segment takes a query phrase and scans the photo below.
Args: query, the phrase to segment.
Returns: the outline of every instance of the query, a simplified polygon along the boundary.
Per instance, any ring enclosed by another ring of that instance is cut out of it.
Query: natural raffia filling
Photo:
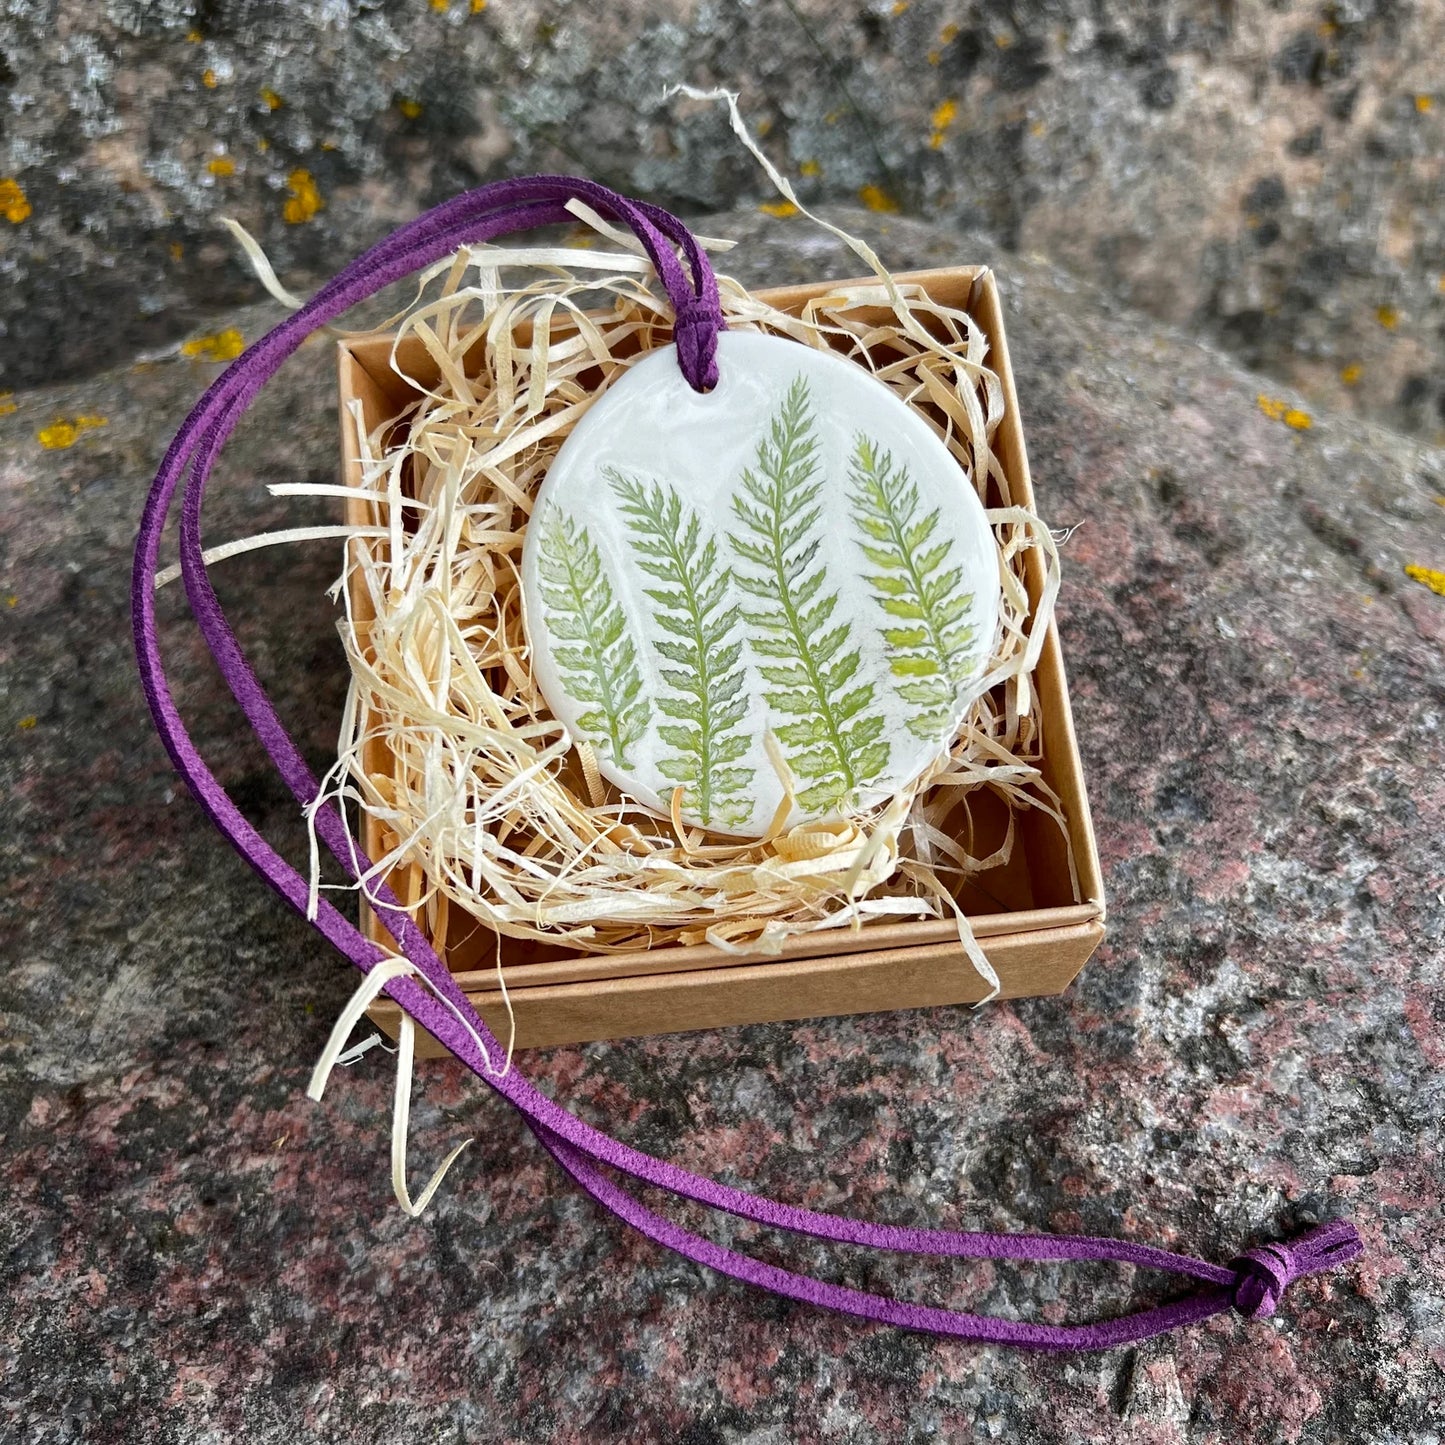
[[[809,346],[836,349],[868,368],[929,422],[978,489],[998,548],[1001,622],[981,695],[947,753],[892,799],[860,816],[783,828],[793,787],[779,749],[769,748],[786,796],[764,840],[731,839],[683,825],[676,794],[671,820],[648,813],[604,783],[589,745],[571,738],[547,710],[531,672],[519,574],[524,531],[551,458],[594,400],[636,359],[670,340],[670,314],[646,261],[621,234],[578,205],[579,218],[619,250],[471,247],[426,274],[418,302],[399,320],[391,365],[419,395],[403,414],[368,432],[352,402],[362,472],[355,482],[372,518],[347,541],[341,630],[353,676],[335,765],[321,797],[361,807],[378,825],[385,845],[367,881],[401,877],[408,904],[424,911],[437,937],[455,908],[501,934],[600,952],[706,942],[730,952],[776,953],[789,936],[883,919],[955,917],[968,954],[992,986],[997,983],[955,898],[962,881],[1008,861],[1019,811],[1037,809],[1068,835],[1058,801],[1039,774],[1041,739],[1031,678],[1058,590],[1057,552],[1047,527],[1014,499],[991,442],[1003,413],[1003,387],[986,365],[986,338],[970,316],[890,277],[839,287],[791,316],[720,277],[729,328],[770,331]],[[984,789],[1010,810],[1004,841],[984,858],[970,854],[969,799]],[[404,374],[396,355],[408,338],[420,343],[439,377],[433,384]],[[1028,548],[1041,550],[1046,584],[1031,606],[1021,562]]]

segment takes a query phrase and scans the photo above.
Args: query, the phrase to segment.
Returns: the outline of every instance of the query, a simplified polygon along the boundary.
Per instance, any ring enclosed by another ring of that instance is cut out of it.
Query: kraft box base
[[[505,1041],[514,1019],[516,1047],[538,1047],[733,1025],[976,1002],[989,991],[960,946],[954,921],[868,923],[788,940],[779,955],[740,957],[707,945],[663,947],[601,956],[527,940],[501,939],[475,918],[428,903],[417,915],[440,954],[492,1031]],[[1035,675],[1043,737],[1042,774],[1062,804],[1079,889],[1074,893],[1064,840],[1054,820],[1029,809],[1015,816],[1016,845],[1008,864],[971,878],[958,895],[976,936],[1000,980],[1002,998],[1058,994],[1072,982],[1104,936],[1103,890],[1056,628],[1051,620]],[[937,301],[967,309],[989,341],[989,363],[1002,382],[1006,407],[993,444],[1016,501],[1033,508],[1034,500],[997,289],[989,269],[963,267],[901,274],[897,281],[920,284]],[[362,466],[349,404],[358,400],[368,432],[400,413],[415,395],[389,364],[393,340],[385,336],[340,342],[338,355],[344,480],[356,486]],[[971,797],[972,851],[983,857],[1003,836],[1008,821],[1004,805],[986,793]],[[760,291],[760,299],[790,312],[846,283],[832,281]],[[407,341],[397,353],[402,370],[429,384],[438,374],[420,342]],[[421,880],[415,868],[399,870],[390,881],[404,903],[421,895]],[[382,998],[369,1011],[373,1021],[394,1037],[400,1024],[397,1006]],[[1035,604],[1044,581],[1041,559],[1032,551],[1024,557],[1025,580]],[[347,504],[348,522],[376,523],[374,505],[359,498]],[[382,855],[380,827],[367,816],[361,841],[370,857]],[[375,915],[363,904],[363,928],[371,938],[391,942]],[[445,1052],[429,1034],[418,1032],[417,1051],[423,1058]],[[366,759],[368,771],[386,771],[385,746]],[[510,1021],[498,981],[498,956],[512,1012]],[[363,622],[365,599],[353,588],[352,605]]]

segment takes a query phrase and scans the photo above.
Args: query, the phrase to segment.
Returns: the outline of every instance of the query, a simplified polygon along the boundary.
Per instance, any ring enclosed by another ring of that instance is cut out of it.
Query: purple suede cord
[[[1340,1221],[1311,1230],[1289,1244],[1266,1244],[1223,1267],[1146,1245],[1083,1236],[1007,1235],[884,1226],[784,1205],[690,1173],[633,1149],[575,1118],[512,1071],[498,1077],[461,1019],[465,1019],[494,1060],[504,1053],[395,895],[383,885],[375,899],[378,912],[402,952],[436,992],[407,976],[388,981],[386,993],[517,1109],[552,1157],[597,1202],[654,1240],[686,1257],[775,1293],[884,1323],[968,1339],[1047,1349],[1091,1350],[1134,1341],[1235,1308],[1250,1318],[1272,1313],[1288,1283],[1302,1275],[1336,1267],[1361,1252],[1354,1226]],[[133,621],[142,685],[167,751],[207,814],[257,872],[305,917],[308,883],[243,817],[195,749],[167,685],[156,629],[154,583],[163,528],[184,478],[179,550],[188,600],[222,674],[298,802],[312,804],[320,788],[239,648],[206,575],[201,538],[203,492],[214,460],[258,391],[305,338],[363,298],[462,245],[571,218],[564,203],[575,198],[638,234],[673,304],[679,367],[697,391],[717,384],[716,338],[723,325],[712,268],[684,225],[666,212],[573,177],[541,177],[500,182],[460,196],[403,227],[343,270],[296,313],[249,349],[210,387],[173,440],[152,487],[140,525],[132,587]],[[838,1242],[913,1254],[1028,1261],[1106,1260],[1188,1276],[1205,1286],[1176,1301],[1109,1321],[1079,1326],[1040,1325],[932,1308],[841,1287],[765,1264],[715,1244],[649,1211],[597,1166],[766,1225]],[[323,897],[317,902],[313,925],[364,973],[387,956]],[[353,880],[371,865],[355,849],[335,808],[326,806],[314,816],[318,836]]]

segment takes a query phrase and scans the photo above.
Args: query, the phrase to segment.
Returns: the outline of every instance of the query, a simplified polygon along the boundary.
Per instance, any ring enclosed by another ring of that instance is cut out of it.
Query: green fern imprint
[[[600,556],[585,526],[576,523],[554,503],[547,505],[541,520],[538,578],[553,642],[552,655],[572,697],[593,707],[578,718],[578,729],[600,745],[616,767],[630,768],[628,751],[644,734],[650,718],[650,703],[643,693],[636,648],[628,631],[624,609],[617,603]]]
[[[661,677],[674,695],[658,698],[658,709],[674,722],[659,725],[659,737],[676,753],[659,761],[662,775],[684,786],[684,798],[703,825],[742,826],[751,815],[752,803],[740,795],[752,783],[754,768],[734,765],[749,751],[750,737],[742,725],[748,706],[737,613],[729,604],[731,570],[719,564],[715,538],[705,535],[698,515],[683,504],[676,490],[655,482],[648,486],[609,467],[603,470],[617,497],[637,545],[632,557],[640,568],[663,585],[644,590],[657,606],[652,618],[667,636],[654,639],[654,648],[671,667],[660,667]]]
[[[860,667],[860,651],[849,647],[850,631],[847,621],[828,627],[839,597],[836,591],[822,594],[827,571],[817,556],[822,538],[818,449],[806,379],[796,378],[758,445],[754,467],[746,468],[731,505],[746,534],[729,537],[742,568],[733,572],[739,588],[762,605],[743,614],[756,633],[750,638],[772,711],[790,720],[775,729],[792,769],[809,785],[798,794],[798,802],[811,813],[841,804],[885,769],[890,753],[883,715],[874,709],[874,683],[852,685]]]
[[[897,691],[914,709],[907,726],[919,738],[935,737],[950,722],[958,695],[971,678],[976,660],[975,630],[967,620],[975,598],[961,590],[963,567],[954,563],[951,539],[933,540],[941,525],[941,511],[922,512],[918,490],[905,469],[863,435],[857,437],[850,467],[851,501],[860,550],[881,571],[866,577],[883,612],[900,624],[880,629],[889,649],[890,672],[904,681]]]

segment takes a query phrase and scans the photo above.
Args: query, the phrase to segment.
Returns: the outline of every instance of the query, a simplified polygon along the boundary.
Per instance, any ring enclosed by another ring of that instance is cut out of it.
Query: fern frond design
[[[929,739],[948,725],[959,693],[968,682],[976,664],[975,630],[967,620],[975,597],[962,591],[963,569],[954,559],[952,540],[941,532],[941,512],[922,510],[918,489],[906,470],[861,433],[856,439],[850,470],[852,512],[861,551],[880,572],[865,576],[883,613],[897,624],[880,629],[889,650],[890,672],[902,681],[897,693],[914,708],[907,725],[916,736]]]
[[[603,470],[638,545],[633,554],[636,565],[662,585],[644,590],[656,605],[654,621],[668,636],[655,639],[653,646],[667,665],[659,671],[671,694],[658,697],[659,711],[673,722],[659,725],[659,736],[675,753],[658,761],[662,775],[684,786],[684,798],[703,825],[741,826],[751,815],[752,803],[742,795],[754,779],[754,768],[735,765],[749,752],[750,738],[743,724],[748,709],[738,615],[729,603],[731,569],[719,563],[716,539],[704,533],[698,514],[683,504],[676,490],[656,482],[647,485],[610,467]]]
[[[624,609],[617,603],[599,553],[585,526],[577,523],[554,504],[547,505],[539,522],[538,578],[553,644],[551,653],[573,699],[592,707],[578,718],[578,729],[599,745],[617,768],[631,767],[628,751],[642,736],[650,719],[651,706],[643,691],[635,644],[628,630]]]
[[[841,804],[885,769],[890,753],[883,715],[874,709],[874,683],[857,681],[861,658],[846,621],[831,625],[839,593],[824,591],[827,570],[817,556],[822,538],[820,496],[823,483],[807,382],[798,376],[758,444],[754,466],[745,469],[731,505],[742,530],[730,536],[738,587],[759,605],[743,613],[754,632],[750,639],[772,712],[790,720],[775,729],[793,771],[809,785],[798,793],[798,802],[811,813]]]

